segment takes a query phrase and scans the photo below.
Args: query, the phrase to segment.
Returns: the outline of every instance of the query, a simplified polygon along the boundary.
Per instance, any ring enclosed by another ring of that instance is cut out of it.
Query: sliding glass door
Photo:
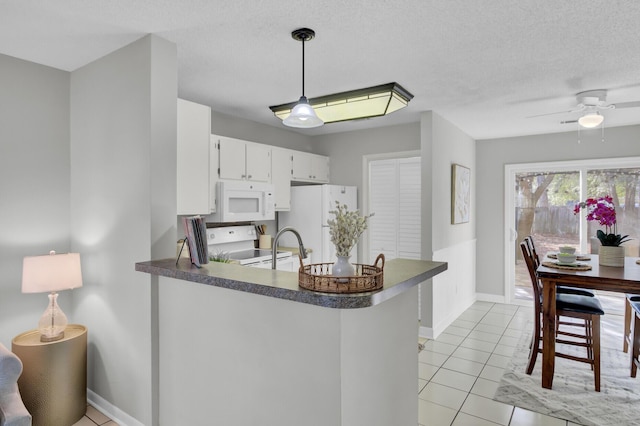
[[[541,256],[550,251],[557,250],[560,245],[574,246],[578,252],[587,253],[595,252],[597,241],[593,239],[600,228],[597,223],[587,222],[585,212],[575,215],[572,210],[576,203],[589,197],[612,196],[615,204],[618,224],[618,233],[629,234],[632,240],[624,244],[628,256],[640,256],[640,158],[606,159],[580,161],[510,165],[506,166],[505,201],[505,278],[505,294],[510,302],[531,299],[531,283],[520,252],[519,244],[525,236],[531,235]]]
[[[580,172],[575,170],[571,171],[564,171],[547,169],[538,171],[523,171],[515,174],[515,195],[514,203],[515,225],[517,236],[515,247],[515,298],[530,299],[532,294],[531,284],[527,269],[523,260],[519,244],[525,236],[531,236],[540,255],[555,250],[561,245],[572,246],[579,250],[580,244],[579,219],[573,215],[572,206],[580,197]]]

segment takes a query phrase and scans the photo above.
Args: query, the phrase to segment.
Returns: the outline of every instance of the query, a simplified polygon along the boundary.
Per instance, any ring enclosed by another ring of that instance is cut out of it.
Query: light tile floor
[[[72,426],[94,426],[98,425],[103,426],[117,426],[119,425],[101,412],[89,404],[87,407],[87,411],[84,417]]]
[[[419,382],[418,386],[419,422],[420,426],[482,426],[486,425],[525,426],[577,426],[573,423],[497,402],[492,399],[503,372],[511,357],[525,325],[532,319],[532,307],[484,302],[477,302],[460,316],[435,340],[420,339],[425,348],[419,354]],[[621,347],[623,317],[608,312],[620,312],[624,298],[599,295],[607,313],[602,320],[602,346]]]

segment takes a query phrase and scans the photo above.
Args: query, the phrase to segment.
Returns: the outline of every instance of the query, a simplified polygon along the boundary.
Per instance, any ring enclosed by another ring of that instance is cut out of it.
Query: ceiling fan
[[[569,120],[561,121],[560,124],[579,123],[582,127],[589,128],[593,128],[598,126],[604,121],[604,117],[599,111],[625,108],[640,107],[640,101],[625,102],[614,104],[607,104],[606,101],[607,90],[603,89],[584,91],[576,94],[577,103],[576,107],[570,110],[544,114],[529,117],[529,118],[559,114],[576,113],[583,113],[580,117],[574,120]]]

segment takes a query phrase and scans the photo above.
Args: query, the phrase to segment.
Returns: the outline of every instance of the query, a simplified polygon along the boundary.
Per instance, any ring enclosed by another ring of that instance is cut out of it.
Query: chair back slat
[[[531,251],[528,242],[522,241],[520,244],[522,252],[530,277],[534,294],[534,300],[538,301],[538,304],[541,299],[541,291],[540,282],[537,275],[537,268],[534,256]]]
[[[541,265],[540,264],[540,260],[536,250],[534,242],[532,236],[528,236],[523,239],[523,241],[527,243],[530,253],[534,261],[534,264],[536,268]]]

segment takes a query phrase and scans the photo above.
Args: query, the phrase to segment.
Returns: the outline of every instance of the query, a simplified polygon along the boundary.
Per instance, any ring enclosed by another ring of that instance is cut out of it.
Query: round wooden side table
[[[28,331],[17,336],[12,340],[12,351],[19,357],[23,364],[23,371],[18,381],[19,390],[26,408],[32,414],[34,426],[49,426],[72,425],[81,419],[86,412],[87,402],[87,328],[81,325],[69,324],[65,330],[64,337],[60,340],[52,342],[41,342],[39,332],[35,330]]]

